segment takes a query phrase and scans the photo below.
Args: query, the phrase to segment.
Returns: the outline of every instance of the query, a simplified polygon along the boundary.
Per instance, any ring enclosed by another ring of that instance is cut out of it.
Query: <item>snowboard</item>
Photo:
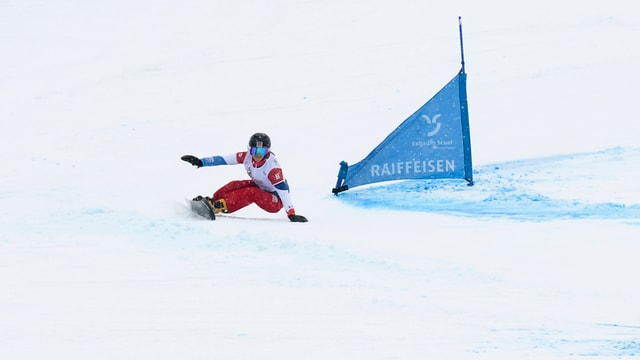
[[[196,214],[210,220],[215,220],[216,218],[215,214],[208,204],[206,198],[202,197],[198,197],[190,200],[191,204],[191,210]]]

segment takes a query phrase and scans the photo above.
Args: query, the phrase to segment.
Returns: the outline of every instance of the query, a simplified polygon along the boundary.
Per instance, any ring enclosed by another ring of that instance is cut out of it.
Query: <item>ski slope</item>
[[[627,1],[573,5],[544,0],[526,3],[457,1],[439,4],[410,0],[376,2],[320,0],[230,1],[22,1],[0,2],[0,287],[0,359],[399,359],[626,358],[640,355],[640,288],[636,285],[640,266],[640,190],[634,178],[640,175],[635,86],[640,78],[640,23]],[[468,187],[464,181],[400,181],[353,188],[335,197],[332,193],[341,160],[356,163],[460,70],[457,16],[463,20],[475,186]],[[289,223],[284,214],[266,214],[253,206],[210,223],[191,214],[184,201],[198,194],[208,195],[228,181],[245,177],[242,167],[195,168],[179,160],[183,154],[206,156],[243,151],[251,133],[268,132],[289,182],[297,212],[309,218],[308,224]]]

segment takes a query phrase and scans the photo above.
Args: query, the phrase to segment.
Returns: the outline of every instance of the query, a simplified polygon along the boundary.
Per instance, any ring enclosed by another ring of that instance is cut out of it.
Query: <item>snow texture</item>
[[[629,0],[575,3],[544,0],[525,3],[501,0],[432,2],[412,0],[379,1],[295,0],[254,1],[148,0],[76,1],[6,0],[0,4],[0,359],[513,359],[624,358],[640,356],[640,189],[634,178],[640,174],[636,102],[640,71],[640,23]],[[341,161],[358,162],[461,69],[457,16],[463,20],[475,186],[462,181],[399,181],[355,188],[336,196],[331,193]],[[210,194],[228,181],[247,177],[240,166],[197,169],[179,159],[184,154],[207,156],[243,150],[251,133],[268,132],[288,179],[297,211],[311,220],[304,224],[290,223],[283,213],[268,214],[253,206],[212,222],[193,216],[184,199]]]

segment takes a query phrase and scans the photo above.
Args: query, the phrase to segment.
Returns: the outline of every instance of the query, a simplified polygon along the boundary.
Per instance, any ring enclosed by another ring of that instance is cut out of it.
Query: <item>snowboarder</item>
[[[288,182],[284,176],[282,169],[274,153],[270,152],[271,142],[269,136],[263,133],[255,133],[249,138],[248,150],[224,156],[214,156],[201,158],[191,155],[185,155],[180,158],[196,167],[243,164],[250,178],[246,180],[234,180],[223,186],[214,193],[213,198],[203,197],[214,214],[223,213],[232,213],[253,203],[268,212],[275,213],[284,208],[290,221],[295,222],[308,222],[307,218],[301,215],[296,214],[290,194]],[[194,201],[202,200],[203,196],[197,196]]]

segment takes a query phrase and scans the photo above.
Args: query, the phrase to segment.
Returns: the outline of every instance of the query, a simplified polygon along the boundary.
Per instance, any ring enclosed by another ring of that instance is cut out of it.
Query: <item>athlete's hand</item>
[[[192,155],[185,155],[181,157],[181,160],[191,163],[193,165],[198,167],[199,168],[203,166],[203,162],[198,158]]]
[[[305,217],[301,215],[293,214],[291,214],[287,216],[291,222],[308,222],[308,219]]]

